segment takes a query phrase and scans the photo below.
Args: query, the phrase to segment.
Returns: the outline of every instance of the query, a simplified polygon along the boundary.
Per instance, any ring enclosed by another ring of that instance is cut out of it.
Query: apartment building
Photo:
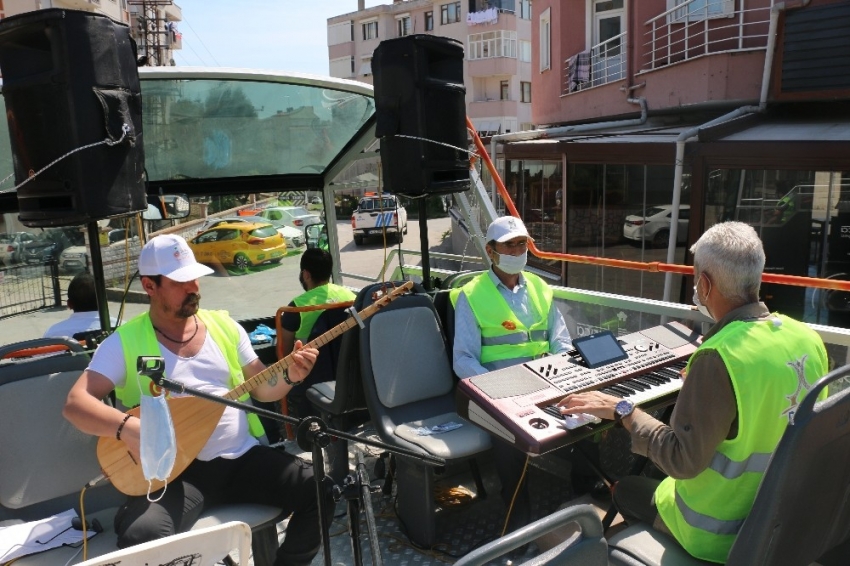
[[[328,22],[329,72],[331,76],[372,83],[371,61],[373,51],[382,40],[413,34],[431,34],[456,39],[465,45],[464,78],[466,96],[467,114],[482,135],[513,132],[532,128],[532,89],[531,0],[398,0],[366,9],[364,0],[358,0],[357,11],[330,18]]]
[[[137,41],[140,60],[144,66],[175,66],[174,50],[182,49],[182,35],[178,28],[178,24],[182,19],[182,9],[171,0],[121,0],[129,3],[129,13],[132,37]]]
[[[49,8],[61,8],[93,12],[105,15],[119,22],[129,23],[130,19],[127,0],[0,0],[0,19],[22,13]]]
[[[753,224],[766,245],[768,273],[850,278],[850,140],[850,3],[846,0],[813,0],[782,3],[764,0],[535,0],[532,18],[532,120],[540,129],[494,136],[491,147],[505,161],[503,178],[538,242],[545,250],[645,262],[690,264],[688,248],[707,227],[727,219]],[[690,301],[693,281],[683,276],[532,259],[531,264],[566,285],[656,299]],[[847,293],[806,290],[801,287],[763,285],[763,297],[770,307],[815,322],[850,323],[850,298]],[[587,327],[605,327],[621,313],[602,308],[587,319]]]

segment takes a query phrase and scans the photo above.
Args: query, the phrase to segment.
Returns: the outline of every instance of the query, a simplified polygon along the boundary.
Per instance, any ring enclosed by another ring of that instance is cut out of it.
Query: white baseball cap
[[[505,216],[496,219],[489,225],[486,235],[486,242],[494,241],[500,243],[505,242],[514,238],[521,236],[531,239],[523,222],[518,218],[511,216]]]
[[[161,275],[178,282],[187,282],[215,272],[211,269],[197,262],[185,239],[176,235],[167,234],[154,237],[147,242],[141,251],[138,262],[140,276],[146,276]]]

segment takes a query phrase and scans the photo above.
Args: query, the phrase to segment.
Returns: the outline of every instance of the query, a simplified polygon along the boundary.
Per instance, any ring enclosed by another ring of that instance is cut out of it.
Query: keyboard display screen
[[[597,368],[621,360],[627,359],[628,355],[619,343],[616,337],[609,331],[605,331],[573,340],[573,347],[578,351],[588,368]]]

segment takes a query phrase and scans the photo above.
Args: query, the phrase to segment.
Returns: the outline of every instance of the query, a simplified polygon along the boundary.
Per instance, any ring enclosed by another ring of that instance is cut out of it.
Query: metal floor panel
[[[499,495],[499,482],[492,465],[485,457],[479,461],[487,496],[483,500],[478,498],[440,510],[437,517],[437,541],[432,549],[417,548],[408,539],[394,513],[394,497],[379,492],[372,494],[372,503],[383,563],[394,566],[449,564],[481,545],[500,536],[506,510]],[[570,499],[569,463],[557,458],[542,457],[533,459],[527,473],[532,501],[532,520],[551,514],[562,504]],[[334,520],[330,530],[331,564],[351,566],[354,561],[348,529],[345,501],[337,503]],[[476,488],[467,464],[446,467],[446,472],[437,480],[437,490],[463,485],[471,491]],[[384,481],[374,478],[374,467],[379,451],[359,444],[373,485],[382,485]],[[364,565],[372,564],[365,520],[361,512],[361,546]],[[295,444],[287,442],[284,446],[286,450],[309,461],[310,455],[301,452]],[[538,555],[538,549],[533,543],[520,561]],[[324,560],[321,551],[312,562],[313,566],[323,566]],[[279,530],[282,541],[285,534],[285,523],[281,523]],[[511,564],[507,558],[495,564]],[[356,461],[352,454],[348,462]]]

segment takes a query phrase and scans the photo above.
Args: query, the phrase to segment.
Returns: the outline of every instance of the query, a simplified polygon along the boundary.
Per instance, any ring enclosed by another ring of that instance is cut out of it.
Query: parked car
[[[647,208],[643,213],[627,216],[623,229],[623,234],[626,239],[639,242],[643,240],[655,247],[666,247],[669,241],[672,210],[672,205],[660,205]],[[681,205],[679,209],[678,230],[677,239],[678,243],[684,243],[687,238],[689,215],[689,205]]]
[[[299,229],[302,234],[302,238],[305,238],[305,227],[315,224],[321,223],[321,219],[319,215],[310,212],[303,207],[297,206],[282,206],[280,207],[270,207],[265,209],[260,212],[259,216],[272,224],[277,228],[287,226]]]
[[[232,265],[242,270],[250,266],[268,262],[279,263],[286,254],[286,244],[282,235],[269,223],[222,223],[211,229],[203,232],[191,239],[188,243],[198,261],[202,263]]]
[[[64,249],[59,256],[59,267],[60,271],[71,272],[88,271],[89,259],[87,250],[85,246],[71,246]]]
[[[33,240],[35,236],[27,232],[14,232],[12,233],[0,234],[0,258],[5,266],[11,265],[22,261],[23,245]]]
[[[198,233],[208,230],[223,223],[236,223],[249,222],[261,224],[271,224],[269,220],[259,216],[235,216],[231,217],[208,218],[202,225]],[[297,248],[304,244],[305,240],[303,232],[297,228],[287,226],[275,227],[279,233],[284,237],[288,248]]]
[[[71,235],[77,240],[77,233],[71,231],[71,229],[59,229],[55,230],[48,230],[34,234],[34,239],[23,245],[22,260],[28,264],[36,264],[47,263],[51,261],[58,261],[60,253],[68,247],[72,246],[76,243],[82,243],[82,237],[77,241],[71,240]]]

